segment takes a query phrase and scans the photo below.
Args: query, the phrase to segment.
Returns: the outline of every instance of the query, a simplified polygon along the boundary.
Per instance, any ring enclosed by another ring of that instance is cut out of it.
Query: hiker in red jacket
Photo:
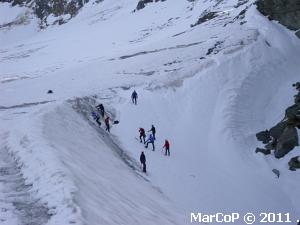
[[[165,148],[165,155],[171,156],[170,155],[170,149],[169,151],[170,147],[170,144],[168,140],[166,138],[164,146],[162,147]]]
[[[110,132],[110,130],[109,119],[111,118],[107,117],[106,116],[105,123],[106,127],[106,131]]]
[[[140,136],[139,136],[141,144],[143,142],[145,145],[145,136],[146,138],[145,130],[143,128],[139,128],[139,130]]]

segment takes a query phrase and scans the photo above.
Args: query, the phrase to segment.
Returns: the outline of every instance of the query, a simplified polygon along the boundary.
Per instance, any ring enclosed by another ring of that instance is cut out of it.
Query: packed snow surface
[[[254,224],[259,224],[260,213],[289,213],[291,224],[295,224],[300,214],[299,171],[290,171],[287,164],[290,158],[299,154],[299,146],[279,161],[271,155],[266,156],[253,152],[258,144],[254,134],[272,126],[283,118],[285,108],[293,103],[292,83],[299,80],[300,66],[299,62],[300,42],[290,31],[260,15],[252,1],[229,0],[225,1],[168,1],[149,3],[143,10],[135,11],[137,0],[112,0],[98,3],[91,1],[84,6],[77,16],[62,26],[51,26],[39,31],[37,19],[23,7],[11,7],[6,3],[0,3],[0,25],[14,21],[22,13],[25,23],[0,26],[0,190],[0,222],[5,225],[26,224],[84,224],[88,225],[111,224],[191,224],[191,213],[240,213],[241,217],[249,211],[258,217]],[[102,102],[112,122],[119,119],[120,124],[112,124],[111,133],[105,132],[103,120],[100,128],[92,119],[91,112]],[[138,128],[143,127],[147,132],[153,123],[157,130],[154,152],[151,146],[147,149],[139,141]],[[198,25],[190,26],[208,12],[216,12],[216,17]],[[147,161],[147,174],[142,173],[139,157],[144,150]],[[162,147],[166,138],[171,144],[171,157],[165,156]],[[134,88],[138,94],[138,104],[133,106],[130,97]],[[279,179],[271,170],[280,170]],[[244,224],[242,218],[235,224]],[[54,94],[46,94],[51,89]]]

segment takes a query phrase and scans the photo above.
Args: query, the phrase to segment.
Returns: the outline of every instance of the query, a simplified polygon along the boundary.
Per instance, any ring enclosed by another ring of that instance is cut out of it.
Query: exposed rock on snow
[[[257,3],[257,7],[260,12],[266,16],[271,20],[276,20],[288,28],[292,30],[296,30],[300,29],[300,1],[298,0],[259,0]]]
[[[300,90],[297,95],[294,96],[294,100],[295,104],[287,108],[285,112],[285,116],[283,120],[269,130],[263,131],[256,134],[257,139],[265,144],[265,149],[257,148],[255,152],[260,152],[266,155],[271,153],[271,150],[275,150],[274,154],[276,158],[282,158],[297,146],[299,146],[298,133],[296,127],[299,128],[300,124],[300,100],[299,102]],[[292,85],[295,86],[297,90],[299,90],[300,84],[297,83]]]
[[[266,131],[262,131],[256,134],[257,139],[260,141],[262,141],[262,143],[266,144],[270,142],[271,140],[270,133],[267,129]]]
[[[209,12],[205,11],[203,15],[200,17],[196,23],[191,25],[191,27],[193,27],[208,21],[216,17],[217,17],[217,12]]]
[[[289,169],[295,171],[293,170],[300,169],[300,163],[299,158],[300,156],[298,156],[291,158],[291,159],[288,164],[289,165]]]
[[[296,129],[292,124],[286,126],[278,140],[275,151],[274,153],[276,158],[280,158],[284,156],[292,150],[293,150],[295,146],[299,146],[298,139],[298,134]]]
[[[137,8],[136,6],[136,10],[138,10],[143,9],[146,5],[146,4],[154,2],[165,1],[167,0],[140,0],[138,3]]]
[[[13,26],[24,25],[26,25],[30,23],[30,14],[31,12],[29,11],[27,11],[19,15],[12,21],[2,24],[0,24],[0,29],[3,28],[9,28]]]
[[[40,201],[35,195],[35,191],[32,184],[28,184],[21,171],[21,167],[24,165],[18,165],[17,161],[9,151],[10,147],[6,144],[6,138],[8,134],[1,135],[1,139],[5,141],[1,142],[0,155],[0,189],[1,193],[0,198],[0,212],[1,210],[0,220],[1,224],[9,224],[9,221],[7,219],[10,209],[14,214],[10,216],[16,217],[19,222],[19,224],[41,225],[46,223],[50,217],[47,206]],[[27,145],[27,140],[25,137],[20,144]]]
[[[300,30],[299,30],[295,33],[298,38],[300,38]]]
[[[279,179],[280,175],[280,171],[276,169],[273,169],[272,171]]]
[[[1,0],[0,2],[8,2],[12,4],[12,6],[18,5],[21,6],[25,6],[29,8],[33,9],[34,14],[40,19],[40,27],[43,28],[48,25],[57,24],[61,25],[69,20],[77,14],[78,12],[89,0],[66,0],[62,1],[52,0],[48,1],[40,0]],[[21,19],[15,22],[19,23],[24,21],[24,18],[19,18]]]

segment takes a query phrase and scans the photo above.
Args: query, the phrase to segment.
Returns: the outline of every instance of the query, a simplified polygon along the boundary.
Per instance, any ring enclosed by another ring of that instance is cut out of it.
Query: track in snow
[[[9,147],[3,142],[0,151],[0,189],[1,193],[0,198],[0,223],[3,224],[11,225],[12,220],[16,220],[17,224],[24,225],[42,225],[46,223],[50,217],[48,213],[48,208],[44,204],[34,197],[34,192],[31,184],[27,184],[16,161],[10,153],[9,155]],[[4,134],[0,139],[5,140],[8,134]],[[26,144],[26,140],[24,139],[22,144]]]

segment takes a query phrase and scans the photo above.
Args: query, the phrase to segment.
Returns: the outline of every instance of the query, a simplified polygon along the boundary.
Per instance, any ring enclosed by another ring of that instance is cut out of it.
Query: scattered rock
[[[295,35],[300,39],[300,31],[299,29],[296,33],[295,31]]]
[[[280,171],[276,169],[273,169],[272,171],[277,177],[278,179],[280,176]]]
[[[259,152],[265,154],[263,155],[267,155],[271,154],[271,151],[267,149],[260,148],[256,148],[255,152],[258,153]]]
[[[233,7],[237,8],[247,3],[249,0],[239,0],[238,3]]]
[[[289,169],[293,171],[297,170],[295,169],[300,169],[300,165],[299,156],[297,156],[292,158],[291,158],[288,164],[289,165]]]
[[[275,150],[277,145],[277,139],[272,138],[272,141],[265,145],[265,148],[269,150]]]
[[[295,104],[291,106],[286,109],[285,114],[286,118],[290,120],[291,121],[295,121],[297,119],[297,115],[299,115],[300,111],[300,104]]]
[[[284,129],[284,130],[282,134],[278,140],[278,142],[274,153],[276,158],[280,158],[284,156],[292,150],[295,146],[299,146],[298,139],[298,134],[296,128],[290,125]]]
[[[217,17],[217,12],[207,12],[205,11],[204,13],[198,20],[195,24],[191,24],[190,26],[193,27],[208,21],[216,17]]]
[[[280,139],[279,138],[282,134],[284,130],[287,125],[287,122],[285,121],[281,122],[280,122],[276,125],[270,129],[270,136],[271,136],[276,139]]]
[[[221,47],[223,43],[223,41],[217,41],[214,45],[213,47],[209,48],[206,54],[207,55],[209,55],[213,53],[214,54],[216,54],[221,51]]]
[[[275,20],[285,26],[289,29],[294,30],[298,30],[300,29],[300,4],[298,0],[258,0],[256,4],[257,4],[257,8],[262,14],[266,16],[271,20]],[[299,35],[299,30],[297,36],[300,38]]]
[[[267,46],[271,47],[271,44],[267,41],[264,42],[268,45]]]
[[[256,134],[256,136],[258,140],[263,142],[265,144],[269,143],[271,141],[270,132],[267,130],[263,131],[262,131]]]
[[[47,0],[49,1],[41,0],[4,0],[4,2],[8,2],[12,4],[12,6],[17,6],[15,5],[24,6],[30,8],[33,10],[35,15],[39,18],[40,22],[40,28],[44,28],[50,25],[59,24],[60,25],[65,23],[72,18],[77,15],[77,14],[84,4],[85,4],[90,1],[88,0],[71,0],[67,1],[53,0]],[[51,15],[57,19],[53,21],[49,25],[48,19],[48,18]],[[96,1],[96,2],[100,2],[104,0],[98,0],[100,1]]]
[[[145,8],[146,4],[154,2],[158,2],[161,1],[162,2],[167,0],[140,0],[137,5],[136,10],[140,10],[144,8]]]
[[[265,144],[265,148],[257,148],[254,152],[260,152],[266,155],[271,153],[271,150],[275,150],[273,155],[277,158],[282,158],[297,146],[299,146],[298,133],[296,128],[300,129],[300,81],[292,85],[295,87],[298,92],[298,94],[294,96],[295,100],[295,104],[289,107],[285,111],[285,116],[282,121],[281,121],[269,130],[262,131],[256,134],[257,139]]]
[[[296,90],[300,91],[300,82],[297,82],[291,85],[296,88]],[[300,30],[299,29],[299,31],[300,31]]]

